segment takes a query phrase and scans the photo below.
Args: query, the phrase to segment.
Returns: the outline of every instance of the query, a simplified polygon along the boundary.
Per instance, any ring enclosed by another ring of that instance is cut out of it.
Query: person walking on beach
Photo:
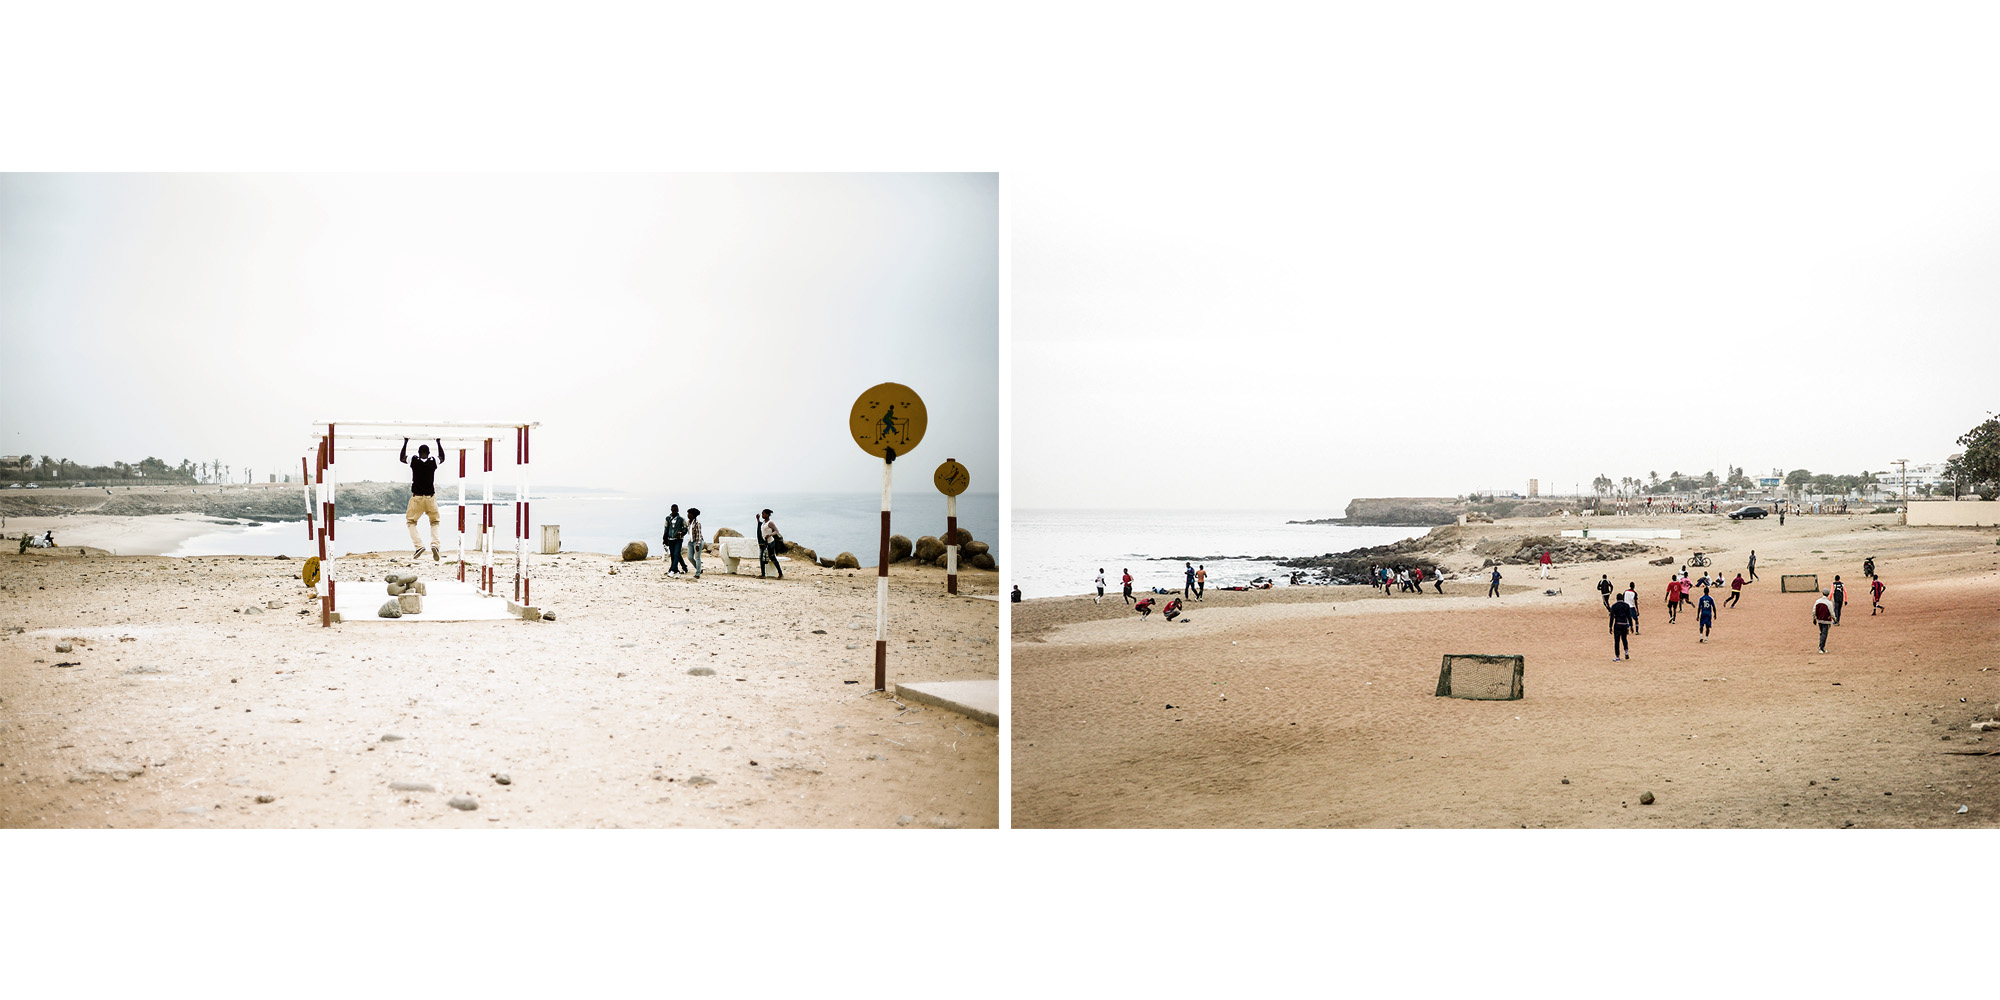
[[[1820,597],[1815,603],[1813,610],[1813,620],[1818,625],[1819,635],[1819,653],[1825,653],[1828,634],[1834,620],[1834,611],[1829,595],[1830,591],[1823,588]]]
[[[1432,579],[1435,592],[1442,595],[1443,571],[1441,567],[1433,567]]]
[[[1626,603],[1625,597],[1622,593],[1616,602],[1610,606],[1609,621],[1609,629],[1614,639],[1614,662],[1624,659],[1630,659],[1629,639],[1635,620],[1632,610],[1632,606]]]
[[[1549,576],[1552,558],[1550,550],[1544,549],[1541,553],[1539,558],[1541,579],[1547,579]]]
[[[1697,620],[1702,643],[1706,643],[1717,608],[1716,603],[1705,587],[1697,605]]]
[[[1489,598],[1497,596],[1499,589],[1502,576],[1497,564],[1492,570],[1488,595]]]
[[[1195,598],[1198,602],[1204,600],[1205,583],[1206,579],[1205,565],[1197,567],[1195,577]]]
[[[1101,567],[1095,579],[1096,595],[1095,603],[1101,604],[1106,582],[1104,571]]]
[[[1731,582],[1731,594],[1725,602],[1725,606],[1734,607],[1739,601],[1745,581],[1743,577],[1739,572]]]
[[[1600,582],[1597,586],[1604,605],[1608,611],[1612,602],[1611,597],[1614,586],[1608,581],[1608,573],[1601,576]]]
[[[1749,555],[1747,568],[1749,575],[1749,580],[1754,583],[1757,580],[1756,563],[1756,555],[1753,549]]]
[[[1631,628],[1633,634],[1639,634],[1639,608],[1636,590],[1636,582],[1628,582],[1628,587],[1621,595],[1630,610]]]
[[[1886,586],[1876,577],[1871,575],[1870,589],[1872,597],[1872,604],[1871,617],[1885,610],[1881,602],[1881,598]]]
[[[699,520],[700,510],[691,507],[687,512],[687,527],[688,559],[692,566],[695,580],[700,580],[702,572],[701,556],[704,543],[703,531]]]
[[[1133,604],[1133,579],[1128,568],[1121,570],[1123,594],[1126,603]]]
[[[1185,580],[1184,585],[1183,598],[1192,598],[1195,585],[1195,571],[1191,562],[1185,565]]]
[[[421,515],[428,515],[431,537],[430,549],[434,562],[440,560],[439,527],[440,517],[435,498],[434,478],[443,454],[441,439],[434,439],[438,446],[437,456],[432,456],[429,445],[419,445],[417,457],[411,458],[408,454],[409,438],[404,438],[399,460],[412,468],[411,496],[406,509],[406,526],[413,544],[413,558],[422,556],[424,548],[418,533],[417,522]]]
[[[1678,577],[1670,579],[1667,590],[1667,607],[1669,614],[1669,624],[1677,623],[1677,614],[1680,601],[1681,583]]]
[[[686,522],[682,517],[677,504],[671,504],[669,514],[665,520],[663,536],[663,545],[666,550],[666,557],[669,561],[668,576],[679,576],[686,568],[682,560],[681,549],[686,530]]]
[[[767,558],[778,579],[783,579],[783,571],[778,559],[780,547],[785,544],[772,516],[772,509],[764,509],[759,516],[760,525],[759,530],[760,579],[765,576],[764,567]]]
[[[1834,615],[1833,624],[1839,626],[1844,604],[1844,586],[1839,575],[1836,574],[1831,589],[1831,595]]]

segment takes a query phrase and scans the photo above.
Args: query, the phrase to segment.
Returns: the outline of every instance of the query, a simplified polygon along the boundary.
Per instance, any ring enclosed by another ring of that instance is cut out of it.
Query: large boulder
[[[378,616],[385,618],[400,618],[402,613],[399,601],[395,599],[390,599],[378,609]]]
[[[743,537],[741,533],[731,528],[724,527],[716,530],[710,539],[719,539],[727,537]]]
[[[816,564],[819,560],[815,551],[799,544],[787,542],[783,553],[804,561]]]
[[[834,568],[834,560],[829,558],[821,557],[818,561],[819,565],[824,568]]]
[[[627,544],[622,550],[621,559],[626,562],[646,560],[648,553],[648,547],[645,542],[635,541]]]
[[[396,598],[402,614],[422,614],[422,595],[411,592],[407,592]]]
[[[983,570],[993,570],[997,568],[997,564],[990,553],[982,552],[973,556],[971,562],[974,567]]]
[[[860,565],[857,558],[851,553],[843,552],[834,558],[832,568],[839,569],[859,569]]]
[[[961,557],[975,557],[990,551],[988,544],[984,542],[972,541],[961,546]]]
[[[940,539],[941,544],[947,545],[956,544],[962,547],[973,541],[973,536],[969,530],[961,526],[956,531],[955,537],[952,531],[947,531]]]
[[[889,540],[889,557],[891,562],[901,561],[908,558],[912,554],[913,546],[911,540],[905,536],[899,535],[892,535]]]
[[[940,553],[931,564],[940,568],[947,568],[949,560],[948,553]]]
[[[938,538],[926,535],[918,538],[914,544],[912,554],[915,559],[922,563],[932,563],[944,553],[944,545]]]

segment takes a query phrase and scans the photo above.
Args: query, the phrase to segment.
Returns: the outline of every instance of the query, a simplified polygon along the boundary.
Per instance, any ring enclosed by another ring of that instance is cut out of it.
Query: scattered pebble
[[[390,788],[397,791],[418,792],[435,792],[435,787],[431,784],[426,782],[408,781],[390,781]]]
[[[406,737],[392,733],[386,733],[380,737],[379,742],[389,742],[402,741]]]
[[[704,775],[695,775],[688,779],[688,784],[699,786],[715,784],[715,780]]]
[[[502,785],[511,785],[511,777],[504,773],[496,773],[491,776],[496,783]]]
[[[898,826],[904,826],[914,821],[914,817],[909,815],[899,815],[896,821]]]
[[[268,804],[275,801],[275,797],[268,794],[263,794],[255,797],[255,801],[260,804]]]
[[[1655,796],[1650,791],[1642,792],[1639,800],[1642,805],[1649,805],[1655,803]]]
[[[476,800],[468,796],[455,796],[448,800],[448,806],[463,811],[470,811],[477,810],[479,805]]]
[[[73,651],[73,644],[66,642],[61,642],[54,645],[54,651],[60,653],[69,653]]]
[[[715,675],[715,671],[711,668],[705,667],[692,667],[686,673],[692,676],[711,676]]]

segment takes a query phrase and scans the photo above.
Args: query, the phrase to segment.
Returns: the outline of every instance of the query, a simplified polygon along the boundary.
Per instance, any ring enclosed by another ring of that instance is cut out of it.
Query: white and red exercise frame
[[[336,585],[332,572],[332,544],[336,539],[337,454],[341,451],[399,451],[406,439],[410,445],[436,443],[458,452],[457,555],[459,581],[466,581],[467,563],[465,547],[467,524],[466,479],[468,450],[479,448],[483,456],[482,497],[477,550],[477,589],[487,596],[499,597],[493,563],[494,508],[493,489],[495,439],[508,430],[515,437],[515,548],[514,603],[525,607],[531,603],[531,572],[527,544],[531,521],[528,482],[531,431],[540,423],[502,423],[378,421],[316,422],[308,436],[315,445],[302,460],[309,517],[307,522],[309,537],[317,540],[320,572],[317,591],[322,604],[322,626],[331,626]],[[448,456],[438,455],[442,467]]]

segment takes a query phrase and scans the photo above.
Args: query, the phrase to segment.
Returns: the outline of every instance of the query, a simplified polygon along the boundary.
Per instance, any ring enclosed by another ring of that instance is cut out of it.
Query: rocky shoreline
[[[194,514],[226,522],[258,524],[304,520],[308,513],[304,491],[300,485],[265,484],[248,486],[136,487],[12,490],[0,494],[0,516],[29,517],[92,514],[115,517],[132,517],[165,514]],[[411,495],[409,485],[365,482],[341,485],[337,495],[339,515],[403,514]]]
[[[1569,564],[1617,560],[1654,551],[1656,547],[1640,542],[1589,541],[1544,534],[1477,534],[1455,524],[1434,528],[1422,536],[1388,544],[1314,556],[1271,560],[1288,569],[1313,570],[1318,581],[1337,584],[1368,584],[1370,570],[1375,566],[1417,565],[1446,572],[1466,572],[1498,565],[1522,565],[1538,561],[1541,551],[1548,550],[1555,562]]]

